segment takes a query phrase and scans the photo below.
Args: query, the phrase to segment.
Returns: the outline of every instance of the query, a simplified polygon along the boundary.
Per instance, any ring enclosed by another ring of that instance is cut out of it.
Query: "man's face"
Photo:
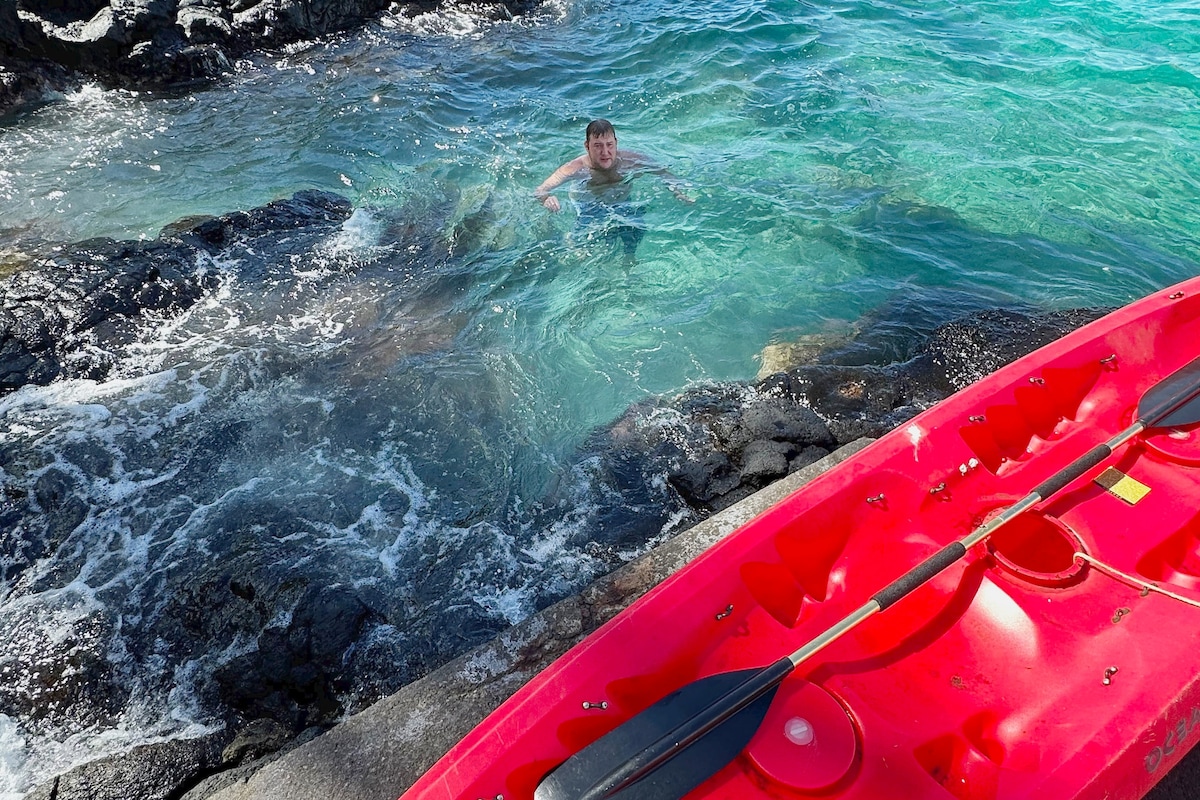
[[[615,135],[608,134],[587,139],[585,146],[593,166],[602,169],[611,169],[615,165],[617,149],[617,141]]]

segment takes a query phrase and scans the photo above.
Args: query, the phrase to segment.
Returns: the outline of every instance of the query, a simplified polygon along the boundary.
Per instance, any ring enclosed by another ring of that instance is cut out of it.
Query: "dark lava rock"
[[[880,436],[946,396],[1019,357],[1104,314],[1104,310],[1087,309],[1049,312],[1006,309],[978,311],[929,329],[882,317],[841,347],[822,349],[814,363],[802,364],[753,384],[719,384],[693,388],[678,397],[650,400],[632,407],[623,417],[590,442],[605,463],[623,463],[623,477],[607,486],[616,495],[624,496],[634,487],[666,483],[678,496],[662,505],[681,519],[694,520],[735,503],[770,482],[815,461],[837,448],[860,438]],[[898,352],[914,354],[904,362],[864,363],[865,355]],[[910,331],[902,342],[897,330]]]
[[[229,707],[245,717],[274,720],[295,732],[315,724],[330,724],[344,711],[338,696],[349,689],[345,674],[350,652],[368,624],[381,619],[354,592],[344,587],[312,586],[300,599],[286,627],[267,627],[259,634],[256,649],[219,667],[214,676],[222,698]]]
[[[237,248],[273,255],[308,252],[317,238],[327,235],[349,217],[352,209],[348,200],[335,194],[310,190],[250,211],[237,212],[181,229],[173,227],[157,240],[144,242],[98,239],[47,249],[27,266],[0,282],[0,394],[27,384],[44,385],[60,377],[105,378],[124,347],[134,341],[147,314],[172,315],[186,310],[217,284],[219,277],[197,266],[201,256],[215,256]],[[247,271],[267,269],[264,264],[288,263],[286,258],[244,259]]]
[[[78,75],[89,75],[109,85],[136,89],[173,87],[209,81],[230,72],[233,59],[254,51],[274,48],[360,26],[393,6],[418,12],[449,4],[467,8],[484,17],[508,19],[537,5],[530,0],[476,0],[470,4],[429,0],[395,4],[388,0],[53,0],[0,0],[0,113],[78,84]]]
[[[0,57],[0,118],[8,111],[39,104],[56,95],[81,88],[82,82],[77,75],[62,66],[46,60],[36,59],[22,63],[9,63]],[[5,23],[0,18],[0,30]]]

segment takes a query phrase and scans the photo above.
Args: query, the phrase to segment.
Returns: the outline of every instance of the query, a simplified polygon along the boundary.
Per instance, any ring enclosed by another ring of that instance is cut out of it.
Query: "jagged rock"
[[[832,446],[835,440],[826,423],[819,415],[801,401],[801,397],[792,392],[782,392],[756,398],[743,412],[728,441],[730,448],[744,448],[750,443],[759,441],[800,442],[822,446]]]
[[[52,3],[29,0],[0,0],[0,114],[22,103],[34,101],[78,81],[78,75],[92,76],[109,85],[133,88],[173,87],[216,79],[230,71],[233,60],[252,51],[269,49],[365,24],[394,5],[390,0],[105,0],[60,0]],[[509,18],[536,5],[529,0],[479,0],[469,5],[484,17]],[[400,5],[426,11],[443,4],[432,0],[420,0]]]
[[[867,324],[839,347],[824,339],[820,351],[808,351],[806,362],[752,384],[723,384],[692,388],[680,396],[639,403],[593,442],[606,462],[621,461],[625,474],[610,487],[620,495],[629,487],[664,482],[676,492],[678,504],[702,515],[728,507],[773,480],[816,461],[835,448],[864,437],[878,437],[964,385],[1100,316],[1104,310],[1086,309],[1050,312],[1009,309],[978,311],[926,330],[881,319],[877,329]],[[861,363],[869,353],[914,352],[905,362],[879,364]],[[910,342],[895,341],[895,329],[912,330]],[[666,507],[678,511],[668,500]]]
[[[182,29],[185,39],[194,44],[216,44],[229,41],[233,34],[232,11],[215,0],[180,0],[176,15],[176,23]]]
[[[789,460],[796,452],[796,446],[788,442],[773,440],[760,440],[749,443],[742,451],[742,467],[740,476],[743,481],[759,481],[772,480],[788,474]]]
[[[179,795],[181,789],[195,782],[197,776],[219,769],[222,764],[222,750],[229,735],[219,731],[191,739],[178,739],[139,746],[125,753],[85,764],[55,778],[51,781],[35,788],[27,794],[25,800],[165,800]]]
[[[219,280],[196,266],[201,255],[212,256],[252,240],[262,252],[277,253],[293,247],[304,253],[316,237],[325,236],[349,216],[352,209],[347,199],[328,192],[306,191],[248,212],[236,212],[183,229],[172,228],[156,241],[139,242],[98,239],[54,249],[0,282],[0,394],[27,384],[44,385],[60,376],[104,379],[122,350],[136,337],[139,323],[148,312],[176,314],[187,309]],[[250,261],[247,270],[270,268]]]
[[[344,587],[311,586],[299,600],[286,627],[267,627],[259,634],[256,649],[221,666],[214,675],[222,697],[231,708],[249,718],[270,719],[294,732],[314,724],[331,724],[343,710],[338,695],[347,689],[345,674],[349,653],[369,622],[381,619],[354,592]]]
[[[249,760],[253,760],[278,751],[294,738],[295,732],[272,719],[257,719],[245,726],[222,751],[222,761],[227,764],[239,764]]]
[[[19,63],[10,63],[0,55],[0,117],[7,112],[43,102],[66,91],[77,90],[81,85],[79,78],[63,67],[50,61],[37,59]],[[0,18],[0,29],[5,23]]]

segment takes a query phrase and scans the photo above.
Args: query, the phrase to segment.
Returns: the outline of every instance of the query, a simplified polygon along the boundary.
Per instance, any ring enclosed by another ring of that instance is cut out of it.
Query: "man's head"
[[[616,164],[617,142],[614,126],[608,121],[603,119],[596,119],[588,124],[585,134],[585,148],[594,167],[602,169],[610,169]]]

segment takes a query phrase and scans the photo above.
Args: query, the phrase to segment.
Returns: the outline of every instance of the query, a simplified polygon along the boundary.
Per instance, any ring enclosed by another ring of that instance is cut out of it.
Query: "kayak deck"
[[[956,799],[1142,797],[1200,737],[1200,491],[1200,428],[1149,430],[1076,481],[1010,522],[928,583],[835,641],[783,681],[755,737],[739,756],[687,796],[699,798],[804,797]],[[541,779],[565,759],[678,688],[715,673],[765,666],[808,642],[942,546],[963,537],[1131,422],[1146,391],[1196,356],[1200,334],[1199,278],[1130,305],[998,371],[895,430],[750,522],[627,609],[520,690],[456,747],[407,793],[405,798],[530,798]]]

